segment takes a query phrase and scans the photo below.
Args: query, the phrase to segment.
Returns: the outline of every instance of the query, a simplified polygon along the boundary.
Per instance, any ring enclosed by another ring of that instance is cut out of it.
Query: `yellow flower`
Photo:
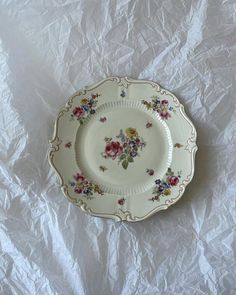
[[[165,194],[166,196],[171,194],[171,190],[170,189],[166,189],[164,192],[164,196]]]
[[[85,105],[86,104],[88,103],[88,99],[85,98],[81,100],[81,104]]]
[[[96,192],[100,194],[103,193],[99,186],[97,184],[93,184],[92,187],[95,193]]]
[[[92,188],[95,192],[96,191],[99,189],[99,186],[96,184],[92,184]]]
[[[149,111],[152,107],[152,104],[150,102],[146,104],[146,107]]]
[[[130,138],[137,137],[138,135],[138,134],[135,128],[130,128],[132,127],[128,128],[125,130],[126,135]]]

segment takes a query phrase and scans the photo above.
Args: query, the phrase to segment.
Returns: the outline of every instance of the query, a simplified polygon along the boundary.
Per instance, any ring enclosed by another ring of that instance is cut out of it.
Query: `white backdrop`
[[[236,291],[236,156],[236,82],[236,4],[234,0],[204,0],[118,1],[34,0],[0,0],[0,181],[0,294],[34,295],[57,294],[101,295],[158,294],[216,294],[233,295]],[[177,95],[197,128],[199,149],[196,159],[196,174],[183,197],[176,205],[144,221],[135,224],[121,223],[88,216],[67,201],[61,193],[56,175],[47,162],[48,139],[52,136],[54,118],[70,95],[80,88],[106,77],[115,75],[156,81]]]

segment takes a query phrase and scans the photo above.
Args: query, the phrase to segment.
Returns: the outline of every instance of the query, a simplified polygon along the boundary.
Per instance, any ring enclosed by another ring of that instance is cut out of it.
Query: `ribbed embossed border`
[[[140,110],[142,111],[152,118],[157,121],[163,126],[165,133],[167,141],[168,147],[168,152],[167,159],[166,168],[159,171],[158,177],[161,178],[165,175],[166,169],[170,166],[172,158],[173,145],[169,128],[165,122],[161,119],[158,113],[154,113],[147,110],[145,106],[138,101],[128,99],[130,100],[124,100],[110,101],[99,106],[96,110],[96,116],[92,115],[86,118],[86,120],[82,126],[78,128],[76,142],[82,134],[79,134],[80,128],[86,128],[86,124],[88,124],[95,118],[99,117],[100,113],[107,109],[124,108],[130,108]],[[94,182],[99,184],[99,186],[105,193],[123,195],[128,196],[145,192],[153,187],[153,180],[151,177],[145,185],[141,184],[137,184],[132,187],[127,189],[122,187],[116,188],[109,186],[103,185],[99,182],[96,182],[95,176],[91,173],[86,174],[85,169],[81,169],[86,177]],[[80,164],[79,158],[80,156],[78,151],[75,147],[76,151],[76,159],[78,167],[80,167],[79,162]]]

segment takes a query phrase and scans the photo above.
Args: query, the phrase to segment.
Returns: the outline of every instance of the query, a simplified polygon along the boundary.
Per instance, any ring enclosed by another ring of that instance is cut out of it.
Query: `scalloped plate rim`
[[[190,183],[194,175],[195,169],[195,158],[198,148],[196,143],[197,139],[197,134],[196,129],[192,122],[186,114],[184,106],[180,103],[178,99],[173,93],[162,87],[158,83],[154,81],[142,79],[135,79],[127,77],[117,76],[112,76],[101,80],[91,85],[85,86],[79,90],[69,97],[65,105],[59,112],[55,120],[53,130],[53,135],[49,142],[51,146],[48,152],[48,160],[50,165],[55,171],[58,177],[60,182],[60,186],[61,190],[66,198],[77,206],[83,211],[88,214],[92,216],[113,219],[116,221],[124,221],[135,222],[144,220],[153,215],[159,211],[165,210],[176,203],[183,195],[187,185]],[[188,122],[192,129],[191,132],[192,136],[188,140],[192,144],[191,149],[191,174],[189,174],[189,178],[183,186],[182,190],[178,198],[174,199],[174,202],[169,202],[160,206],[155,207],[144,216],[134,216],[128,211],[124,211],[120,209],[113,213],[102,213],[96,212],[87,207],[87,203],[85,201],[79,200],[70,196],[67,191],[68,186],[64,182],[62,177],[60,173],[57,169],[55,164],[53,161],[53,157],[54,153],[58,151],[61,142],[58,136],[58,122],[61,117],[70,109],[73,99],[78,96],[84,94],[88,91],[95,89],[107,81],[117,82],[122,84],[126,82],[127,88],[124,84],[123,87],[127,89],[129,84],[148,84],[155,88],[159,91],[167,94],[173,97],[179,104],[180,108],[180,112],[185,120]]]

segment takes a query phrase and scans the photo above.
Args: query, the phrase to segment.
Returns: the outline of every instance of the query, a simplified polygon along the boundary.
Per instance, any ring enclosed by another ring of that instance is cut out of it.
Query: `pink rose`
[[[162,119],[167,119],[171,116],[170,115],[167,111],[164,111],[160,112],[160,115]]]
[[[74,174],[74,178],[76,181],[80,181],[81,182],[85,180],[85,177],[82,175],[78,173],[75,175]]]
[[[113,142],[108,143],[105,148],[105,152],[107,156],[112,158],[113,160],[123,152],[123,148],[120,143],[121,142],[117,142],[111,141]]]
[[[76,107],[73,111],[73,115],[74,115],[79,118],[83,116],[84,115],[84,111],[83,108],[79,107]]]
[[[82,193],[82,189],[78,187],[77,186],[74,190],[74,192],[79,194]]]
[[[167,178],[168,184],[170,184],[172,186],[176,186],[178,184],[179,180],[179,178],[175,176],[170,176]]]
[[[166,106],[169,104],[168,101],[169,100],[162,100],[161,103],[161,105]]]

